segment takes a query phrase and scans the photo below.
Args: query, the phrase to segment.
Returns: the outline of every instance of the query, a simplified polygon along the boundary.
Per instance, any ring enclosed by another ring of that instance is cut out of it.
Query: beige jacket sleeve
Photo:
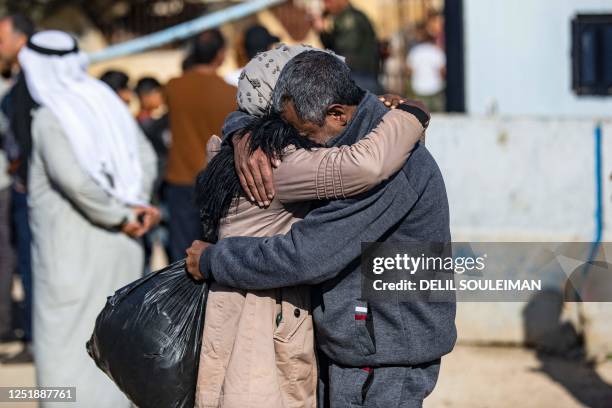
[[[361,140],[353,145],[337,147],[312,149],[289,149],[278,168],[274,172],[275,187],[279,200],[284,203],[314,200],[341,199],[368,191],[401,169],[416,144],[423,135],[423,127],[417,119],[409,113],[398,109],[387,112],[378,126]]]

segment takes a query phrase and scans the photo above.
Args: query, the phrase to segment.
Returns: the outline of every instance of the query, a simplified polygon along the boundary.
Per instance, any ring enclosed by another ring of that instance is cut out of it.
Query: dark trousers
[[[17,251],[17,268],[21,278],[25,294],[23,322],[24,338],[25,342],[30,342],[32,338],[32,302],[33,298],[32,283],[31,256],[31,233],[29,223],[27,194],[13,189],[12,196],[12,206],[15,240]]]
[[[10,188],[0,189],[0,336],[9,334],[12,330],[11,318],[12,314],[12,298],[11,294],[13,273],[13,250],[11,242],[11,223],[10,212],[11,192]]]
[[[184,258],[186,249],[191,246],[192,242],[202,238],[202,231],[199,214],[194,202],[194,190],[193,186],[176,185],[168,183],[165,190],[165,195],[168,208],[169,218],[169,252],[170,262],[174,262]]]

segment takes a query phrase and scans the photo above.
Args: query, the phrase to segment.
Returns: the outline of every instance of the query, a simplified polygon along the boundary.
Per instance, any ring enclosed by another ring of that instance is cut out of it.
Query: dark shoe
[[[28,364],[33,362],[33,356],[28,346],[26,346],[19,352],[10,356],[3,356],[0,363],[7,365],[22,364]]]

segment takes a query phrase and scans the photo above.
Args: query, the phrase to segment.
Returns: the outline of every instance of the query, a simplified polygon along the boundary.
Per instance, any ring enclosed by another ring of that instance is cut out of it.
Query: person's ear
[[[339,124],[343,126],[348,123],[348,118],[347,111],[344,105],[338,104],[331,104],[327,110],[327,114],[331,119],[335,121]]]

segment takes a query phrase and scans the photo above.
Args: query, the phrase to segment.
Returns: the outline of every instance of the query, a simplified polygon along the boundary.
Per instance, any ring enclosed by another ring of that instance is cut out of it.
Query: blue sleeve
[[[360,197],[347,200],[333,201],[311,212],[305,219],[294,224],[287,234],[264,238],[236,237],[225,239],[204,251],[200,260],[200,270],[205,277],[231,287],[252,290],[268,289],[307,284],[316,284],[333,278],[352,262],[357,261],[361,252],[361,242],[377,241],[404,218],[419,198],[401,170],[393,179]]]

